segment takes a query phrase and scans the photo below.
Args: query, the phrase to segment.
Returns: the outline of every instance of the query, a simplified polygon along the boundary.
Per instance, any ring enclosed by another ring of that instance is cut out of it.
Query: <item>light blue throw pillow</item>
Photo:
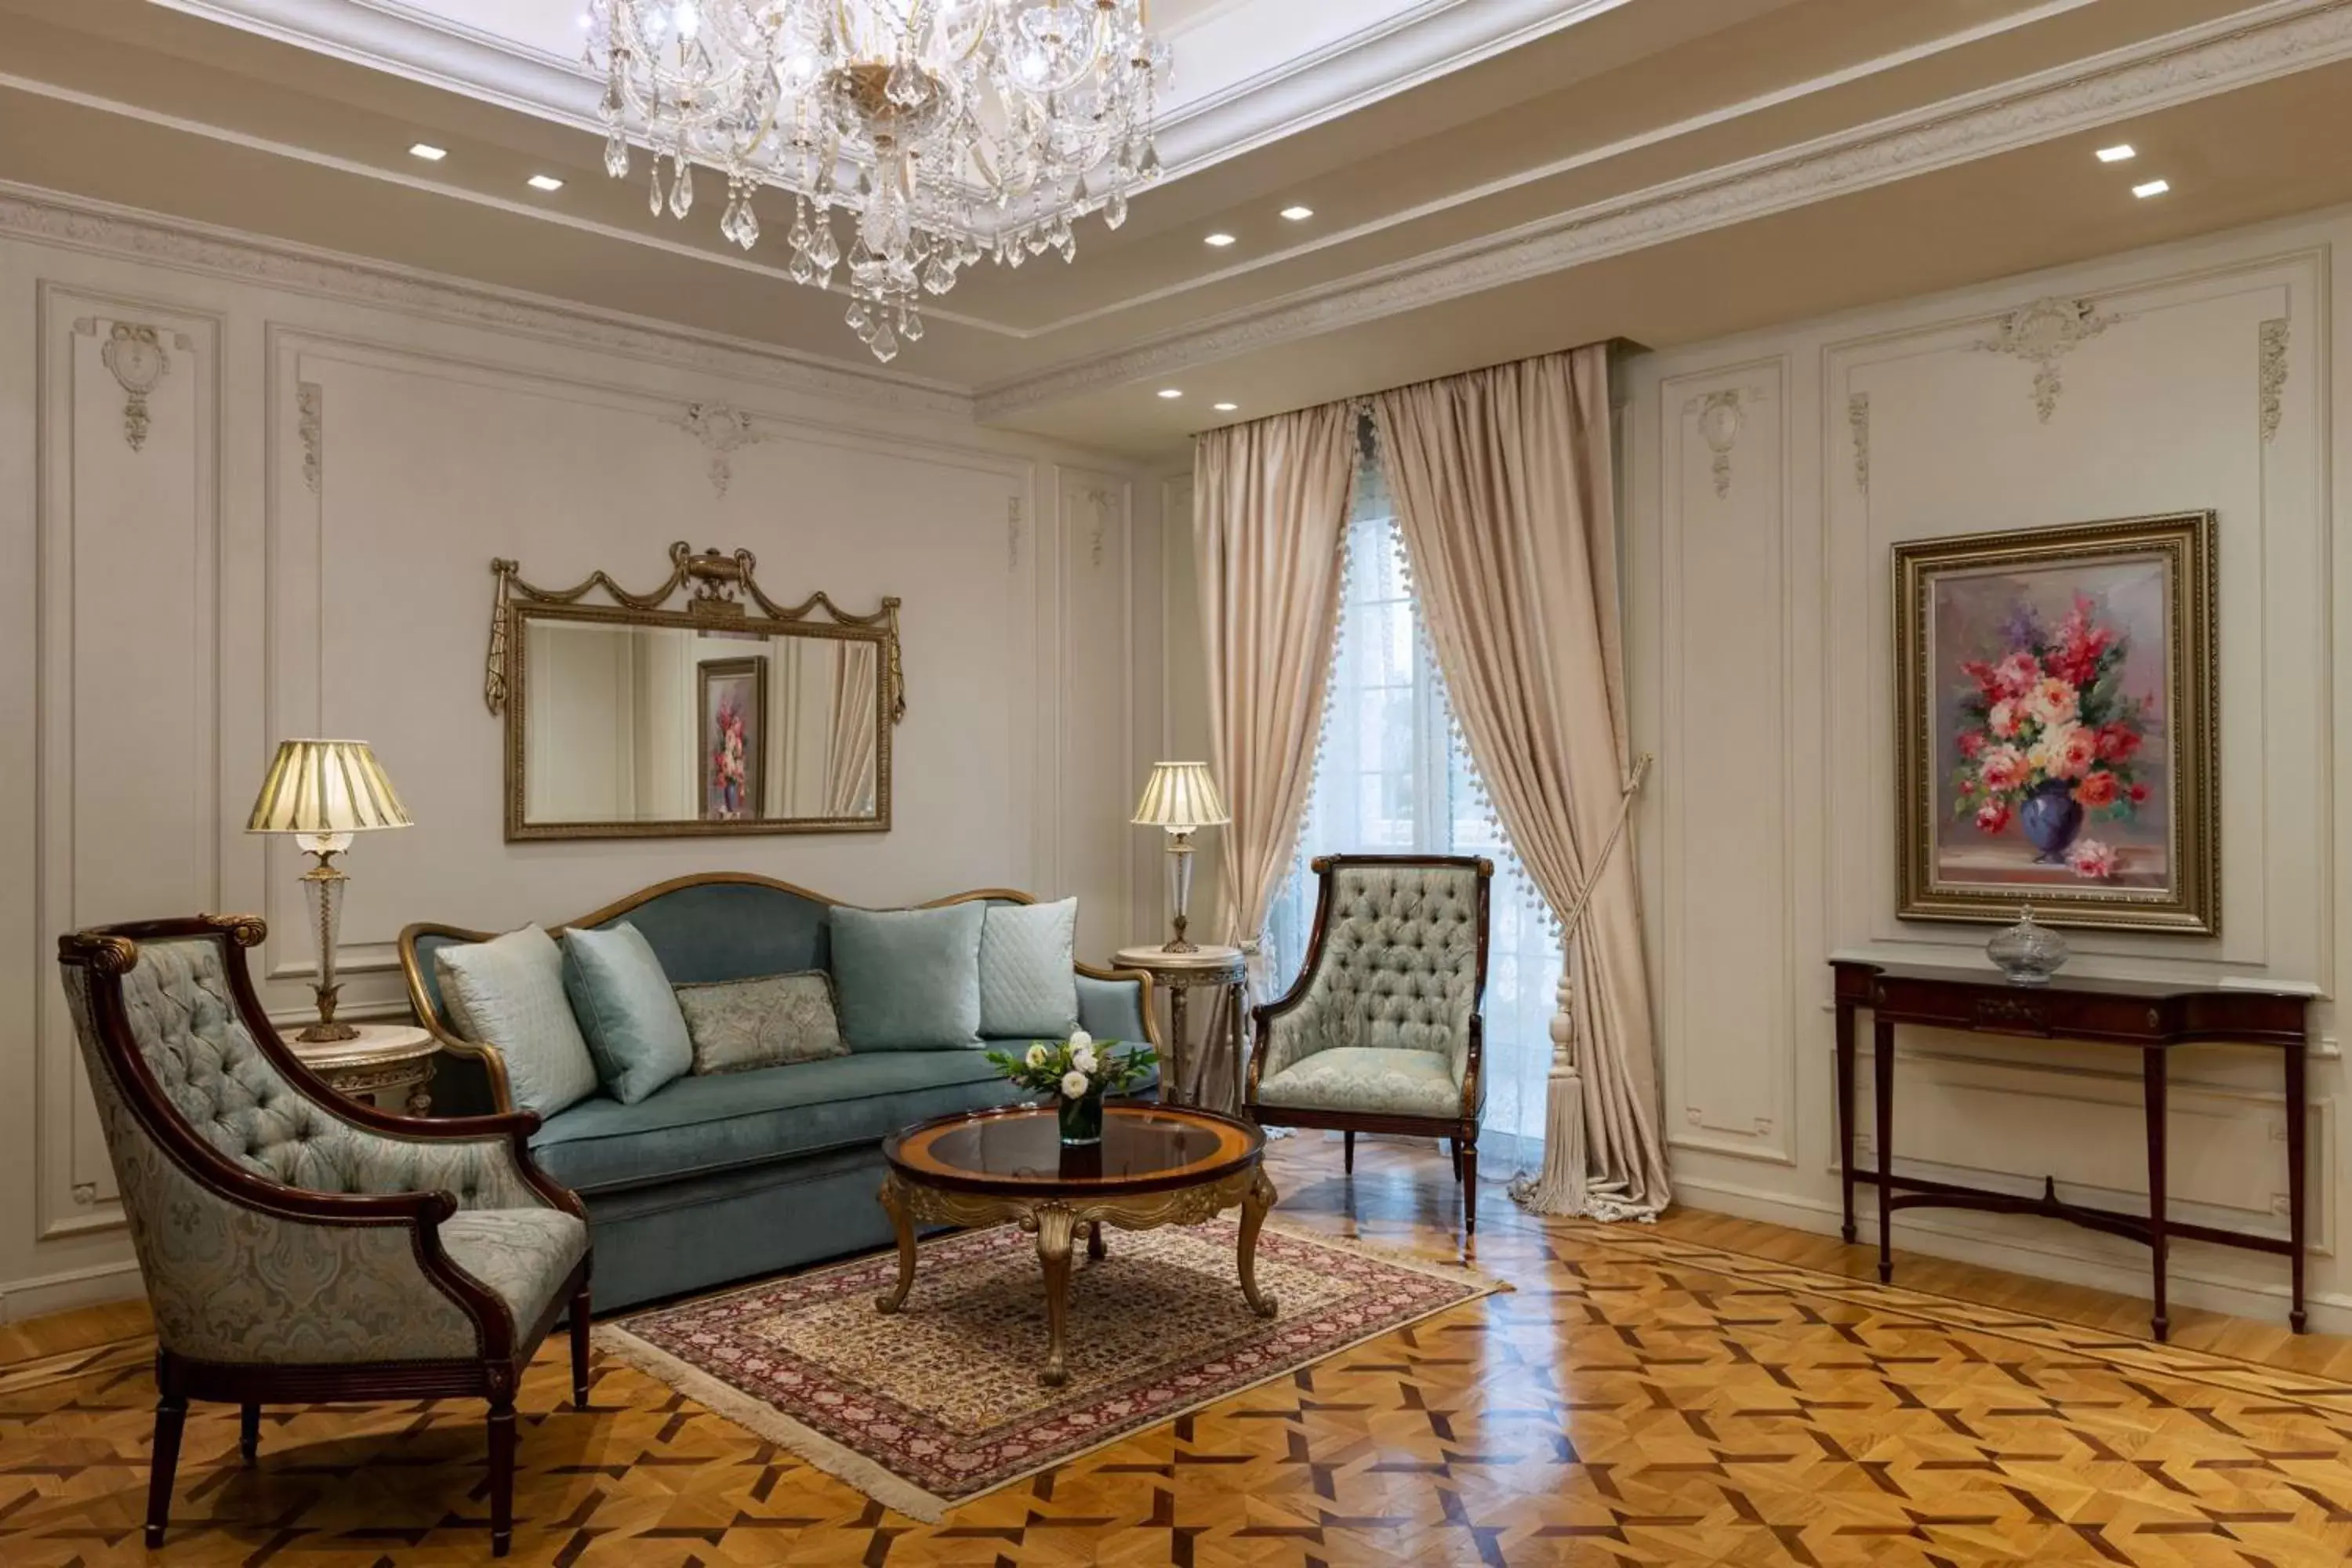
[[[1075,972],[1075,941],[1078,905],[1075,898],[1050,904],[987,906],[980,945],[981,1033],[987,1038],[1067,1039],[1078,1026],[1078,1000]]]
[[[505,1068],[512,1108],[550,1116],[596,1092],[597,1073],[565,993],[562,957],[555,942],[535,924],[484,942],[448,946],[436,950],[434,960],[441,994],[452,1022],[464,1038],[496,1048]]]
[[[929,910],[871,911],[837,907],[831,911],[833,972],[843,1036],[854,1052],[937,1049],[978,1046],[982,1013],[979,955],[985,910],[977,902]]]
[[[635,1104],[692,1068],[693,1047],[676,994],[650,944],[633,925],[625,922],[608,930],[574,930],[564,936],[563,983],[599,1076],[610,1094],[624,1104]]]

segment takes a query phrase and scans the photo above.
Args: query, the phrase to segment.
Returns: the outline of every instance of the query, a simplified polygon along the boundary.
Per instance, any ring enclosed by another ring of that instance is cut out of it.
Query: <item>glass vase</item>
[[[1104,1098],[1097,1092],[1080,1097],[1062,1097],[1058,1106],[1060,1142],[1065,1146],[1097,1145],[1102,1140]]]

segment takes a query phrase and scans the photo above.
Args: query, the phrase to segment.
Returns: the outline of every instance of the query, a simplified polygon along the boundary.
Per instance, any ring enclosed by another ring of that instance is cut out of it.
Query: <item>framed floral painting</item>
[[[750,821],[763,816],[763,763],[766,749],[768,659],[763,656],[701,661],[698,667],[703,820],[714,822]]]
[[[1896,546],[1895,557],[1900,865],[1899,917],[2009,922],[2027,902],[2043,924],[2218,934],[2220,909],[2212,512],[2191,512],[2050,529],[1938,539]]]

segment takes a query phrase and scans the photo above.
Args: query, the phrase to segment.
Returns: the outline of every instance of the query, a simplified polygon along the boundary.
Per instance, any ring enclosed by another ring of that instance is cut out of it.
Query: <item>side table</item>
[[[1242,1118],[1240,1087],[1246,999],[1246,957],[1237,946],[1202,945],[1191,952],[1172,952],[1156,944],[1124,948],[1116,954],[1116,967],[1143,970],[1169,992],[1171,1029],[1168,1059],[1162,1077],[1162,1100]],[[1220,1031],[1213,1013],[1208,1036],[1197,1058],[1192,1054],[1189,1035],[1189,995],[1197,987],[1224,993],[1229,1000],[1227,1026]]]
[[[365,1023],[357,1025],[358,1037],[349,1041],[312,1044],[296,1040],[297,1028],[280,1030],[282,1039],[300,1061],[333,1089],[352,1099],[367,1100],[383,1091],[408,1089],[404,1108],[408,1115],[422,1117],[430,1113],[430,1090],[439,1044],[427,1029],[405,1023]]]

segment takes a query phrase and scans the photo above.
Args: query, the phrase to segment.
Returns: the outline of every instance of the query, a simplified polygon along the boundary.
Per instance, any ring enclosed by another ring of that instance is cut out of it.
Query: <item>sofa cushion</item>
[[[562,941],[564,985],[600,1079],[610,1094],[624,1103],[635,1103],[693,1068],[694,1052],[677,997],[650,945],[633,925],[624,922],[610,929],[571,931]]]
[[[746,1071],[846,1055],[848,1049],[840,1033],[830,976],[814,972],[677,986],[675,993],[691,1039],[695,1074],[717,1074]]]
[[[535,924],[488,942],[441,947],[434,958],[439,987],[454,1025],[465,1038],[497,1047],[503,1058],[514,1109],[552,1116],[597,1090],[597,1073],[564,990],[562,957],[553,940]]]
[[[979,1045],[981,1029],[979,952],[985,907],[976,901],[934,909],[879,911],[836,908],[832,918],[833,968],[843,1034],[853,1051],[927,1050]]]
[[[1078,1027],[1078,996],[1074,966],[1077,900],[1074,898],[1053,903],[1030,905],[1001,904],[986,908],[979,949],[982,1033],[987,1037],[1065,1040]]]
[[[892,1131],[934,1116],[1010,1103],[1021,1096],[977,1050],[950,1049],[855,1055],[729,1075],[681,1078],[633,1107],[599,1095],[548,1121],[531,1141],[543,1169],[558,1182],[584,1193],[653,1183],[878,1141]]]

